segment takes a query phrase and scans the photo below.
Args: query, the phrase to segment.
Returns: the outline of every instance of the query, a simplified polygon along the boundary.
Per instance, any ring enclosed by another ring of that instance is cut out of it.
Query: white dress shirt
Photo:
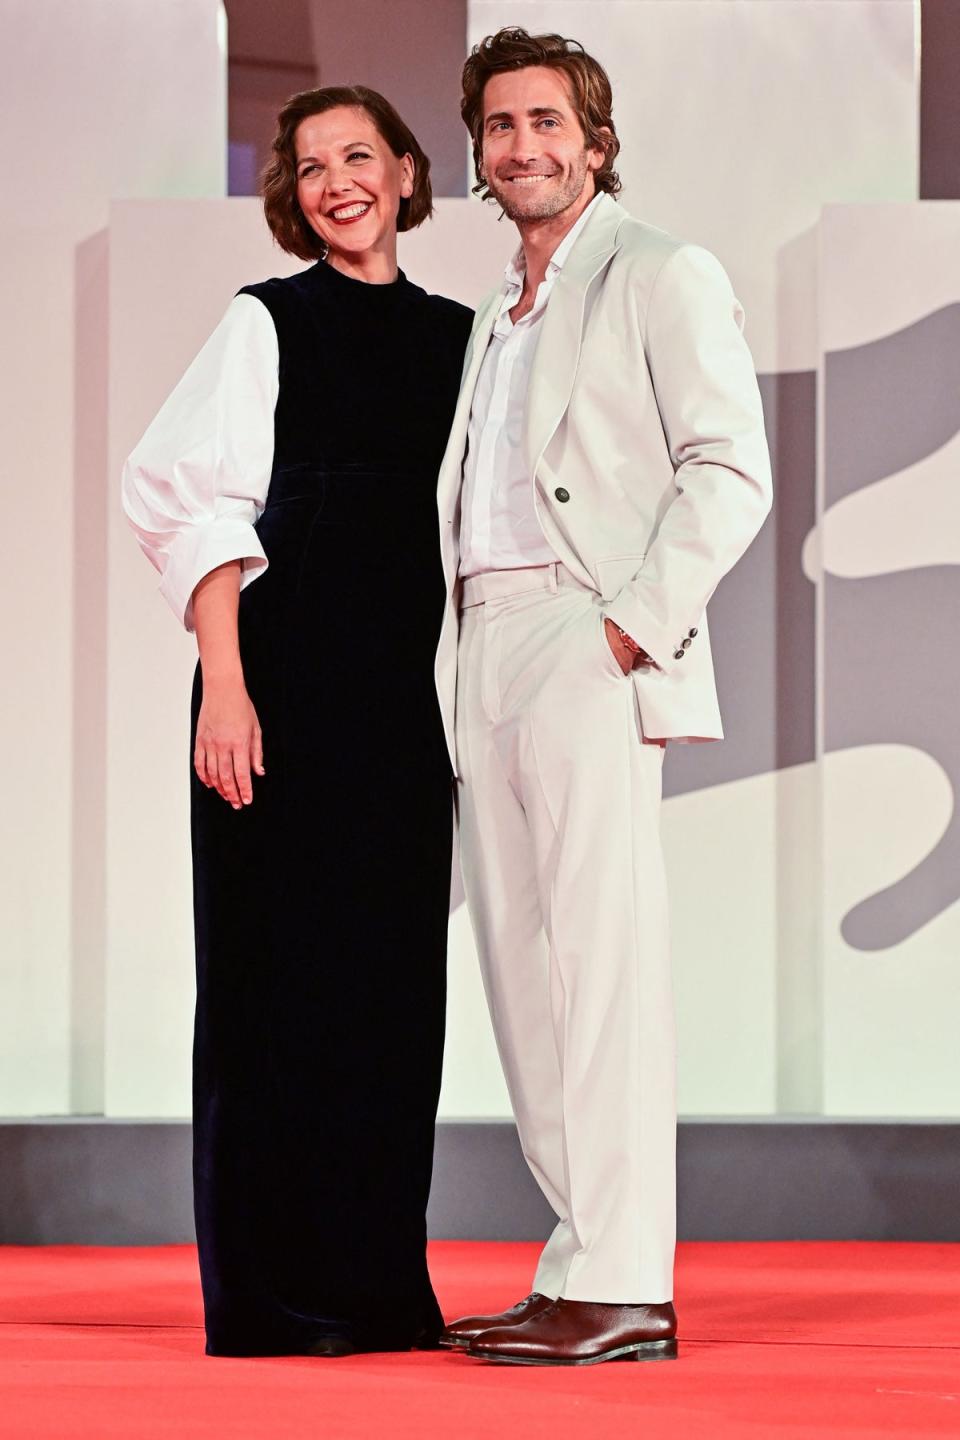
[[[536,514],[533,483],[522,448],[528,386],[546,305],[564,263],[600,196],[593,199],[552,255],[530,311],[514,324],[509,313],[521,297],[525,273],[523,249],[519,249],[505,271],[506,290],[478,378],[470,416],[462,492],[459,573],[462,578],[492,570],[521,568],[549,564],[558,558],[544,536]]]
[[[239,294],[146,431],[123,467],[122,504],[144,552],[161,575],[160,591],[186,629],[193,630],[192,593],[200,580],[217,566],[240,559],[244,586],[264,571],[268,562],[253,525],[264,508],[272,471],[274,440],[274,411],[277,399],[279,351],[274,323],[266,307],[253,296]]]

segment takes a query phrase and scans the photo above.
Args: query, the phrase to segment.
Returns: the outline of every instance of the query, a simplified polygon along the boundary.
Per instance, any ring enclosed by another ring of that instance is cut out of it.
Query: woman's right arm
[[[194,757],[195,770],[203,783],[216,789],[236,810],[253,801],[252,774],[264,775],[262,733],[257,715],[246,689],[239,650],[237,617],[241,579],[241,561],[230,561],[204,576],[193,592],[193,610],[201,664],[203,692],[197,727]]]
[[[123,506],[142,548],[161,575],[161,592],[187,630],[196,630],[203,680],[203,695],[194,761],[200,780],[216,789],[235,809],[252,800],[251,770],[263,774],[261,729],[245,686],[238,643],[237,620],[240,589],[264,571],[267,560],[253,525],[266,501],[273,459],[273,416],[278,388],[278,349],[273,320],[255,297],[240,295],[232,303],[225,316],[128,459],[123,474]]]

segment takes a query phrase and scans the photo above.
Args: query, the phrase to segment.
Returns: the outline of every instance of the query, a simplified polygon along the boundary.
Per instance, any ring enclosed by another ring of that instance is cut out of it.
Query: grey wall
[[[722,1122],[704,1120],[681,1123],[678,1136],[679,1238],[697,1240],[845,1239],[960,1240],[960,1126],[942,1123]],[[188,1124],[62,1120],[0,1123],[0,1244],[162,1244],[193,1240]],[[513,1125],[506,1122],[444,1122],[438,1128],[434,1181],[428,1216],[431,1237],[500,1240],[543,1240],[552,1226],[552,1216],[524,1162]]]

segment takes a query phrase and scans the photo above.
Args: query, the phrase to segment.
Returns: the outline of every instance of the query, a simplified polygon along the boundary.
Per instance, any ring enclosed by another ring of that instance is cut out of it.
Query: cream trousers
[[[633,683],[623,674],[604,636],[602,599],[558,565],[477,577],[464,583],[458,662],[457,743],[461,774],[458,795],[462,874],[496,1038],[526,1160],[559,1220],[540,1258],[534,1288],[547,1296],[606,1303],[659,1303],[671,1299],[675,1230],[675,1063],[667,900],[659,827],[663,747],[643,740]]]

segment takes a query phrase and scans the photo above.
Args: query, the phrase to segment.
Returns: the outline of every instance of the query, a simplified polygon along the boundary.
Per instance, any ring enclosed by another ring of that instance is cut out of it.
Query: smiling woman
[[[325,258],[332,244],[331,262],[351,273],[348,266],[362,261],[366,253],[388,253],[392,233],[395,270],[395,234],[419,226],[433,213],[429,160],[400,116],[382,96],[362,85],[309,91],[292,97],[280,112],[271,161],[262,177],[266,219],[282,248],[304,259]],[[352,203],[367,207],[355,218],[364,218],[371,208],[374,212],[372,223],[340,244],[352,217],[341,215],[337,224],[331,212]]]
[[[281,247],[315,264],[298,275],[246,286],[126,464],[123,501],[142,546],[163,576],[161,589],[179,618],[197,633],[200,655],[193,700],[192,828],[198,988],[194,1056],[195,1206],[209,1354],[332,1354],[435,1346],[442,1322],[425,1264],[425,1218],[442,1056],[452,813],[451,771],[432,673],[446,594],[440,565],[436,480],[452,417],[471,313],[410,283],[396,265],[397,232],[419,224],[432,213],[429,161],[386,99],[359,87],[307,91],[284,106],[264,182],[265,215]]]

